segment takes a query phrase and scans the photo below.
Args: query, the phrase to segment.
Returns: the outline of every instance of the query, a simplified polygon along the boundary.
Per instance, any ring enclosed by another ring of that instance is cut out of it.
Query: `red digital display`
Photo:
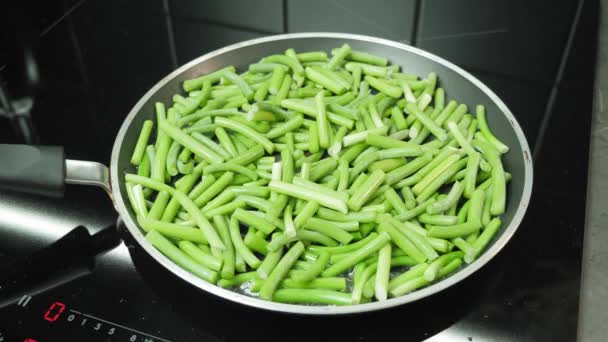
[[[58,319],[65,309],[65,304],[64,304],[60,302],[54,302],[45,313],[44,315],[44,319],[50,322],[54,322]]]

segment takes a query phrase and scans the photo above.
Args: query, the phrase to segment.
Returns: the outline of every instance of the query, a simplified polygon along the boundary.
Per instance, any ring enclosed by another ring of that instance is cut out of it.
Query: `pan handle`
[[[66,170],[65,183],[72,184],[89,185],[101,187],[106,192],[111,199],[112,195],[110,184],[109,171],[105,165],[97,162],[76,160],[67,159],[65,163]]]
[[[63,147],[57,146],[37,146],[14,144],[0,144],[0,189],[10,190],[56,197],[62,197],[66,183],[73,184],[93,185],[102,187],[111,198],[108,169],[105,165],[95,162],[69,160],[65,159]]]

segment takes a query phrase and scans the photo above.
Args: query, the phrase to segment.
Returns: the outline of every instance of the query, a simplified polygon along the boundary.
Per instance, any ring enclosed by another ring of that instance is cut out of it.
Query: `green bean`
[[[384,193],[384,194],[386,198],[394,209],[396,210],[398,214],[404,214],[407,210],[406,206],[405,205],[399,196],[395,191],[394,189],[390,188]]]
[[[430,198],[412,209],[408,210],[406,213],[397,215],[396,218],[400,220],[401,221],[406,221],[416,217],[420,215],[425,212],[426,212],[426,208],[435,202],[437,200],[434,198]]]
[[[200,264],[205,266],[215,271],[220,271],[222,267],[222,260],[215,257],[206,253],[205,253],[194,244],[189,241],[180,241],[178,244],[179,248],[193,259]]]
[[[278,55],[278,54],[263,58],[260,62],[268,62],[282,64],[288,66],[292,70],[294,74],[303,75],[304,71],[301,64],[298,61],[298,60],[285,55]]]
[[[317,114],[317,111],[314,103],[310,103],[299,99],[288,99],[281,101],[281,106],[310,116],[316,118]],[[337,125],[344,126],[350,129],[354,126],[354,121],[336,114],[329,112],[327,115],[328,120],[333,123]]]
[[[353,266],[370,255],[377,251],[389,242],[391,239],[387,233],[383,232],[359,249],[355,251],[347,257],[334,264],[325,270],[322,274],[323,277],[328,277],[335,276],[345,271]]]
[[[272,233],[276,228],[274,224],[263,218],[259,217],[255,215],[251,212],[239,208],[234,211],[233,218],[239,221],[262,231],[266,234]]]
[[[427,114],[423,112],[417,107],[412,103],[408,103],[405,108],[409,113],[414,115],[418,120],[418,122],[422,123],[435,137],[441,141],[446,140],[447,134],[444,129],[435,123]]]
[[[459,182],[455,182],[450,190],[447,197],[434,203],[426,209],[427,213],[433,215],[438,214],[447,210],[457,204],[464,190],[464,186]]]
[[[408,282],[421,276],[424,274],[429,265],[425,263],[421,263],[412,267],[398,276],[390,280],[389,285],[389,291],[393,297],[399,296],[400,295],[393,292]],[[399,290],[395,292],[400,292]]]
[[[363,73],[363,74],[381,78],[385,77],[388,72],[388,68],[381,66],[373,65],[365,63],[353,62],[349,62],[345,64],[345,69],[352,72],[356,68],[361,68]]]
[[[324,252],[322,251],[317,259],[312,266],[305,270],[299,271],[294,271],[291,276],[291,279],[296,282],[306,283],[311,281],[315,279],[325,268],[329,262],[330,256],[329,252]]]
[[[146,234],[146,239],[166,256],[174,262],[193,274],[211,283],[215,283],[217,281],[218,273],[197,262],[170,242],[158,232],[153,230]]]
[[[485,194],[484,190],[478,189],[473,192],[470,202],[471,202],[468,212],[467,221],[470,222],[478,222],[481,226],[481,222],[484,202],[485,198]]]
[[[229,159],[233,156],[230,154],[214,141],[201,133],[196,132],[191,134],[192,137],[203,144],[204,145],[210,150],[215,152],[216,150],[219,157],[220,155],[222,159]]]
[[[282,84],[283,79],[285,76],[287,69],[284,65],[278,64],[277,65],[272,71],[272,76],[269,82],[268,90],[270,94],[275,95],[277,94]]]
[[[484,191],[485,193],[484,203],[482,212],[481,221],[483,226],[485,226],[489,223],[492,218],[491,212],[490,207],[491,209],[491,204],[493,191],[493,187],[492,184],[489,188]]]
[[[305,72],[307,78],[314,82],[331,91],[336,94],[342,94],[348,89],[341,82],[335,79],[330,77],[326,74],[321,71],[321,70],[310,67],[306,67]]]
[[[338,163],[335,159],[331,158],[327,158],[316,162],[312,164],[309,176],[310,181],[304,182],[312,185],[314,181],[316,181],[326,176],[330,173],[336,170]]]
[[[375,281],[375,296],[379,301],[383,301],[387,299],[387,295],[389,279],[391,264],[391,244],[387,244],[379,250],[379,254],[376,274]]]
[[[225,249],[225,247],[210,223],[200,211],[195,204],[187,195],[177,189],[172,195],[179,201],[181,206],[186,210],[195,221],[213,248],[217,248],[221,250]]]
[[[247,265],[243,259],[243,258],[235,249],[235,271],[238,272],[246,272],[247,268]],[[240,275],[236,275],[233,279],[238,277]],[[256,272],[252,272],[250,273],[254,273]],[[233,285],[228,285],[231,286]]]
[[[410,188],[406,186],[401,189],[401,192],[403,196],[405,208],[408,210],[410,210],[416,207],[416,201],[413,193]],[[404,212],[405,213],[400,213],[400,215],[406,213]]]
[[[244,238],[244,242],[247,247],[251,250],[260,254],[265,255],[267,254],[267,247],[268,243],[264,237],[259,236],[253,227],[249,227],[248,231]]]
[[[302,116],[298,115],[299,116],[295,116],[289,120],[274,127],[268,132],[266,134],[267,139],[274,139],[278,137],[282,136],[289,132],[291,132],[299,128],[303,124],[304,120]]]
[[[491,175],[492,173],[491,179],[493,186],[492,202],[490,210],[491,214],[496,216],[501,215],[505,212],[506,200],[506,178],[502,163],[498,154],[498,151],[495,150],[492,145],[476,140],[474,140],[473,145],[481,150],[483,155],[488,159],[488,162],[492,168]]]
[[[229,226],[230,236],[233,244],[236,251],[251,268],[256,269],[260,266],[261,262],[249,249],[246,245],[241,236],[238,219],[233,215],[230,221]]]
[[[273,294],[277,288],[279,284],[283,279],[293,264],[300,256],[304,251],[304,244],[301,242],[297,242],[285,254],[270,274],[264,284],[260,290],[259,296],[263,299],[270,300],[273,298]]]
[[[424,202],[431,196],[446,182],[456,173],[466,165],[467,159],[465,158],[453,164],[446,169],[440,174],[419,194],[417,198],[418,203]]]
[[[338,71],[334,71],[327,68],[327,66],[323,67],[313,66],[311,68],[318,72],[322,74],[327,78],[335,81],[341,85],[346,90],[350,89],[352,80],[352,76],[347,72],[342,73]],[[350,100],[338,103],[346,103],[351,101],[355,96],[347,92],[340,96],[330,97],[328,103],[335,99],[337,101],[345,96]]]
[[[475,153],[469,157],[466,168],[466,172],[464,180],[464,197],[470,199],[475,189],[476,182],[478,171],[479,164],[481,159],[480,153]]]
[[[230,172],[225,172],[220,178],[213,182],[204,189],[201,194],[194,199],[194,204],[199,208],[206,204],[217,195],[225,189],[234,177],[234,173]],[[205,182],[204,178],[202,182]]]
[[[458,219],[457,223],[462,223],[466,222],[468,215],[469,208],[471,203],[470,204],[470,200],[468,201],[466,201],[461,207],[457,215]]]
[[[193,173],[180,179],[181,183],[176,182],[176,188],[181,191],[188,194],[191,199],[193,199],[198,195],[194,194],[199,191],[203,191],[206,187],[210,186],[216,179],[212,176],[204,177],[202,182],[198,183],[194,190],[190,191],[200,176],[202,169],[207,163],[200,163],[193,171]],[[172,198],[163,212],[161,220],[164,222],[171,222],[177,213],[181,206],[179,202],[176,198]]]
[[[403,141],[375,134],[368,134],[365,141],[368,145],[376,147],[385,149],[392,148],[400,148],[405,147],[414,148],[420,145],[413,144]]]
[[[254,92],[249,85],[249,84],[238,75],[231,71],[225,69],[222,76],[231,82],[237,85],[241,93],[245,98],[250,99],[253,97]]]
[[[432,161],[432,155],[429,153],[425,153],[420,156],[400,167],[387,173],[385,182],[387,185],[391,185],[395,184],[395,188],[401,188],[408,185],[402,183],[406,180],[410,178],[404,178],[411,175],[420,170],[427,165]]]
[[[240,285],[251,281],[255,281],[259,279],[258,274],[254,271],[250,271],[252,272],[248,272],[237,274],[233,278],[229,279],[220,279],[217,285],[223,288],[235,287]]]
[[[296,238],[302,241],[311,242],[327,246],[338,246],[338,242],[335,240],[324,234],[319,232],[306,229],[301,229],[296,232]]]
[[[328,69],[333,69],[340,65],[348,55],[349,55],[351,51],[351,47],[347,44],[343,44],[333,55],[333,56],[328,63],[327,66]]]
[[[479,129],[484,137],[496,150],[502,154],[509,152],[509,147],[504,144],[497,139],[491,131],[488,126],[486,118],[485,107],[479,104],[476,108],[476,113],[478,121]]]
[[[137,220],[142,229],[147,232],[154,230],[157,231],[165,236],[172,238],[190,241],[200,243],[208,243],[207,239],[201,230],[197,228],[183,226],[172,223],[164,222],[149,218],[138,216]]]
[[[255,64],[250,64],[248,68],[249,72],[256,73],[267,73],[271,72],[277,67],[287,70],[289,68],[281,64],[273,63],[257,63]]]
[[[321,148],[328,149],[330,140],[328,129],[328,125],[325,104],[323,97],[323,93],[319,92],[315,97],[315,100],[317,112],[317,117],[316,117],[318,133],[319,133],[319,145]]]
[[[215,122],[218,126],[230,129],[239,133],[253,140],[263,146],[268,153],[273,153],[274,149],[273,143],[264,136],[258,132],[251,128],[237,121],[220,117],[215,118]]]
[[[237,196],[236,201],[242,201],[248,206],[253,207],[264,212],[268,212],[269,211],[272,204],[269,201],[259,197],[250,195],[242,194]]]
[[[258,275],[262,279],[268,279],[268,278],[272,271],[280,261],[283,255],[282,246],[277,249],[273,251],[269,251],[266,256],[257,270]]]
[[[291,87],[292,82],[292,78],[291,75],[287,74],[283,79],[280,87],[279,90],[272,101],[273,103],[278,105],[283,99],[287,98],[288,95]]]
[[[424,277],[427,281],[431,282],[437,278],[438,274],[442,267],[448,264],[455,259],[464,257],[464,253],[457,251],[458,252],[453,252],[442,255],[431,263],[424,273]]]
[[[201,209],[201,210],[206,218],[211,218],[218,215],[225,215],[233,212],[238,208],[242,208],[246,206],[245,202],[239,199],[235,200],[235,201],[214,207],[210,209],[204,209],[206,208]]]
[[[255,92],[253,97],[254,101],[259,102],[264,101],[268,95],[269,89],[269,82],[264,82]]]
[[[345,160],[340,160],[338,164],[339,181],[337,189],[338,192],[343,192],[348,188],[349,182],[349,171],[348,162],[344,161]]]
[[[253,171],[243,166],[229,162],[226,162],[221,164],[213,164],[209,165],[204,168],[204,173],[207,174],[217,172],[224,172],[229,171],[241,174],[249,178],[253,181],[258,180],[258,175]]]
[[[136,165],[136,166],[140,164],[144,156],[146,146],[150,136],[152,129],[154,123],[150,120],[145,120],[142,126],[133,154],[131,158],[131,164]]]
[[[235,275],[235,253],[233,244],[231,239],[227,221],[225,217],[221,215],[217,215],[213,217],[213,222],[218,232],[218,234],[222,240],[226,248],[223,252],[222,257],[223,262],[221,272],[220,274],[222,278],[233,278]]]
[[[314,51],[316,52],[311,52],[299,53],[296,55],[298,60],[303,63],[306,62],[316,62],[318,61],[323,62],[328,60],[326,52],[322,51]]]
[[[421,253],[425,256],[427,260],[435,260],[438,256],[433,246],[426,236],[426,231],[421,233],[418,229],[423,230],[423,228],[409,222],[401,222],[391,217],[388,217],[387,220],[390,224],[406,237],[415,247]],[[417,261],[423,260],[419,255]],[[434,243],[438,243],[435,240]]]
[[[316,278],[308,282],[300,282],[290,278],[285,279],[279,284],[279,288],[306,289],[321,289],[339,291],[344,291],[346,288],[346,279],[343,277],[329,277],[327,278]],[[294,270],[289,272],[298,272]]]
[[[230,154],[232,158],[237,157],[239,153],[238,153],[236,148],[233,143],[228,134],[222,127],[217,127],[215,130],[215,135],[219,141],[221,146]]]
[[[372,87],[385,94],[394,98],[400,98],[402,95],[402,89],[399,87],[391,84],[383,79],[377,78],[370,76],[366,76],[365,79],[369,84]]]
[[[191,150],[195,154],[202,158],[206,161],[210,163],[219,163],[223,161],[222,157],[204,145],[199,142],[195,139],[189,136],[182,131],[178,128],[172,125],[166,121],[161,121],[159,124],[160,129],[173,139],[178,142],[183,146]]]
[[[381,66],[385,66],[388,64],[388,60],[384,57],[378,56],[364,52],[351,50],[345,58],[348,60],[375,65]],[[337,53],[337,49],[332,49],[332,54]]]
[[[426,224],[433,225],[447,226],[456,224],[458,220],[456,216],[440,215],[421,214],[418,218],[419,221]],[[436,204],[437,202],[433,203]],[[427,210],[428,212],[428,207]]]
[[[447,128],[449,123],[451,122],[455,122],[455,123],[459,122],[462,117],[467,113],[468,109],[467,105],[463,104],[460,104],[455,108],[445,120],[442,125],[442,127]]]
[[[159,192],[156,198],[152,207],[148,213],[147,218],[156,220],[160,219],[160,218],[168,203],[171,196],[168,192],[164,191],[160,191],[162,192]]]
[[[488,224],[473,244],[473,248],[475,249],[475,254],[473,259],[475,258],[484,250],[496,233],[500,228],[502,221],[498,218],[493,218]]]
[[[330,237],[343,244],[348,244],[352,239],[352,235],[338,225],[333,225],[326,221],[319,219],[311,219],[304,223],[303,227],[307,229],[321,233]]]
[[[463,239],[459,237],[451,240],[454,245],[461,250],[464,254],[464,258],[465,262],[470,263],[474,260],[476,252],[475,248],[470,244]]]
[[[334,305],[347,305],[351,304],[351,299],[350,295],[342,292],[322,289],[280,289],[275,291],[271,299],[278,302],[295,304],[308,303]]]
[[[481,228],[481,222],[472,222],[470,221],[465,223],[453,225],[445,226],[430,226],[427,235],[431,237],[441,238],[448,239],[460,237],[470,234],[476,231]]]
[[[329,195],[325,193],[316,193],[305,187],[274,180],[269,183],[270,190],[290,196],[309,201],[317,201],[319,204],[329,208],[334,209],[343,213],[347,213],[348,210],[345,202],[339,197]]]
[[[352,210],[358,211],[380,186],[384,181],[386,174],[381,170],[375,170],[368,178],[353,194],[347,201],[348,207]]]
[[[211,84],[218,82],[224,75],[224,71],[228,70],[233,72],[237,70],[232,66],[228,66],[228,67],[221,69],[203,76],[193,79],[184,81],[183,85],[183,89],[187,92],[189,92],[199,88],[207,81]]]
[[[175,189],[172,187],[163,183],[150,178],[132,174],[125,174],[125,181],[135,184],[139,184],[145,187],[150,188],[156,191],[165,191],[171,194],[175,193]]]
[[[138,175],[146,177],[150,176],[151,167],[151,163],[149,155],[150,154],[146,151],[139,165],[138,166]],[[148,147],[153,149],[154,147],[150,145]]]

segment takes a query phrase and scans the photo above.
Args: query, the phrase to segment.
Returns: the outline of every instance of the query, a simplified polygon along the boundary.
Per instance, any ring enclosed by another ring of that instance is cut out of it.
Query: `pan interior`
[[[463,279],[484,265],[505,245],[519,225],[528,204],[532,182],[532,164],[528,145],[519,125],[504,103],[488,88],[468,73],[441,58],[406,45],[387,40],[357,35],[326,33],[306,33],[281,35],[258,39],[232,45],[200,57],[181,67],[157,83],[134,107],[125,120],[119,132],[112,152],[111,171],[112,185],[117,208],[127,227],[144,249],[165,267],[183,279],[204,290],[228,299],[264,309],[307,314],[334,314],[360,312],[380,309],[413,301],[444,289]],[[155,121],[154,102],[169,103],[174,94],[183,92],[181,85],[183,81],[211,72],[228,65],[233,65],[240,71],[246,70],[247,66],[270,54],[282,54],[287,48],[293,48],[297,51],[328,51],[347,42],[355,50],[359,50],[387,57],[392,64],[400,65],[403,71],[425,77],[431,70],[437,73],[440,86],[445,89],[447,99],[454,99],[469,106],[469,111],[474,111],[474,106],[480,104],[485,105],[489,123],[495,135],[512,149],[503,158],[505,169],[512,174],[512,180],[507,186],[507,200],[506,213],[502,217],[503,225],[496,237],[479,259],[447,278],[428,287],[404,296],[386,301],[342,307],[329,307],[294,305],[267,302],[223,289],[197,278],[175,265],[156,250],[147,242],[136,224],[135,215],[125,200],[124,173],[136,171],[129,161],[143,121],[149,119]]]

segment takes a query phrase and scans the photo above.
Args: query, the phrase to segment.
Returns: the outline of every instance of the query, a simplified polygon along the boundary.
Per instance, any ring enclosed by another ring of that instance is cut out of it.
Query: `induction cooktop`
[[[534,152],[535,183],[531,202],[523,223],[514,237],[499,255],[477,273],[447,290],[414,303],[380,312],[334,317],[313,317],[279,314],[246,307],[211,296],[194,288],[167,272],[138,247],[121,224],[109,200],[97,189],[67,186],[65,198],[52,199],[9,192],[0,192],[0,281],[19,270],[29,275],[11,288],[13,296],[0,299],[0,341],[259,341],[379,341],[389,339],[404,341],[573,341],[576,335],[585,205],[597,17],[596,2],[573,1],[564,38],[547,58],[556,61],[555,77],[550,79],[489,71],[485,68],[459,63],[492,88],[506,103],[522,125]],[[90,65],[101,56],[92,57],[83,40],[95,28],[83,24],[93,11],[121,14],[112,7],[83,1],[66,1],[62,9],[47,15],[57,20],[45,21],[56,26],[40,37],[38,58],[43,84],[36,94],[32,119],[42,144],[64,144],[68,158],[107,161],[117,126],[138,96],[176,65],[177,60],[154,52],[146,53],[147,75],[118,66],[123,84],[114,87],[136,89],[123,94],[112,87],[114,70],[111,65],[101,63],[98,71]],[[117,19],[115,28],[101,27],[108,33],[96,33],[124,48],[127,42],[138,43],[128,36],[134,34],[143,41],[131,49],[145,48],[152,38]],[[46,255],[34,265],[22,261],[70,232],[69,243],[83,246],[75,252]],[[505,32],[507,39],[522,39],[521,30],[536,30],[546,24],[523,21],[519,29]],[[114,227],[97,250],[86,248],[89,235]],[[165,0],[158,15],[163,25],[174,26]],[[18,137],[2,124],[5,133],[2,142],[18,142]],[[409,42],[442,54],[414,36]],[[542,35],[530,34],[530,44],[543,44]],[[157,59],[170,60],[160,68],[149,67]],[[69,49],[73,63],[66,61],[61,49]],[[0,75],[11,68],[0,59]],[[45,6],[40,6],[37,15],[44,18]],[[115,117],[102,117],[111,111]],[[150,24],[144,18],[141,25]]]

